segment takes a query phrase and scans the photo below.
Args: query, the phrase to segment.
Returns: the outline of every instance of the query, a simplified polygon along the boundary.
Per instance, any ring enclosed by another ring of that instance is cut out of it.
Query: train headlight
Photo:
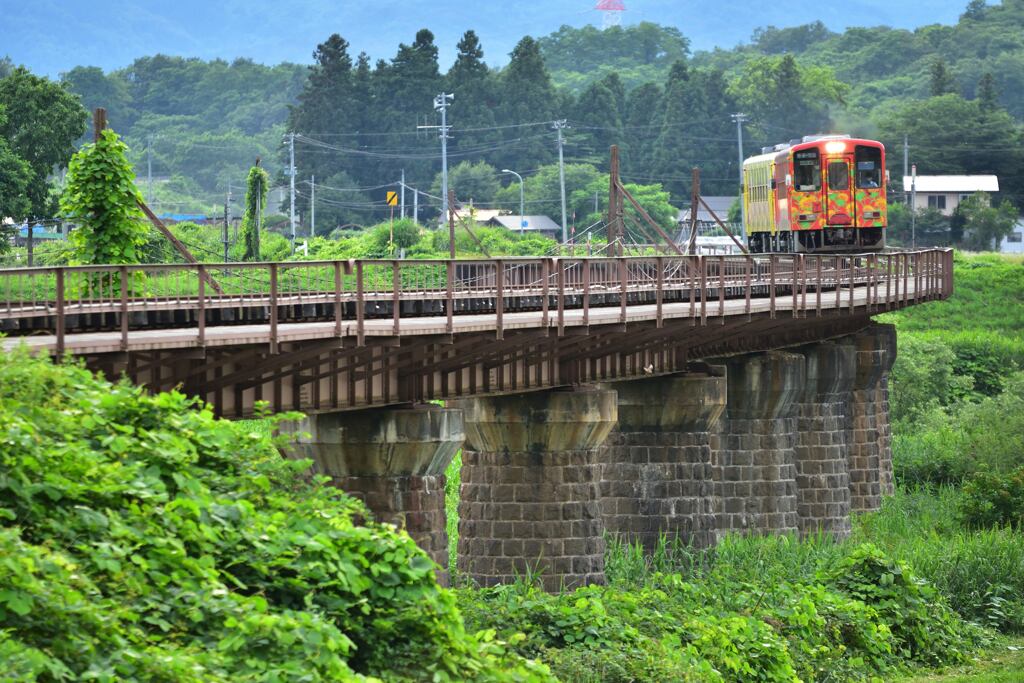
[[[834,154],[838,154],[842,153],[846,151],[846,143],[839,141],[831,141],[826,143],[825,148],[827,153]]]

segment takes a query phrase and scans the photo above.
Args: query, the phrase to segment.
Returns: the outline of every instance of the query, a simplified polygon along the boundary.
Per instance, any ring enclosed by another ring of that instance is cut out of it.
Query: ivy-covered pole
[[[247,188],[243,221],[243,236],[245,244],[244,260],[250,261],[259,260],[260,256],[260,230],[262,222],[262,215],[266,202],[269,185],[269,176],[265,170],[260,167],[260,159],[257,158],[256,163],[249,171],[247,182]]]
[[[60,198],[60,206],[63,216],[73,220],[78,226],[68,238],[73,246],[73,263],[90,265],[103,264],[132,264],[140,262],[147,229],[138,205],[142,198],[135,184],[135,175],[126,155],[127,147],[116,133],[108,129],[98,131],[95,143],[84,146],[69,162],[66,187]]]

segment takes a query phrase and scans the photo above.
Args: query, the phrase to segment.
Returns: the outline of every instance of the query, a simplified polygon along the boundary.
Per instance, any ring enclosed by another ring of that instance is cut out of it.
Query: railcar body
[[[745,214],[745,230],[750,251],[757,253],[784,252],[876,251],[884,248],[887,222],[885,152],[881,142],[838,136],[808,136],[798,141],[762,150],[762,154],[745,159],[743,166],[743,199]]]

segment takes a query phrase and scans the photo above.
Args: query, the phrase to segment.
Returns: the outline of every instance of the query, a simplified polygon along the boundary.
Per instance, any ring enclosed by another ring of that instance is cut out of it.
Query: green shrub
[[[8,653],[27,677],[114,680],[220,681],[235,680],[355,680],[365,675],[397,680],[548,680],[546,670],[509,654],[490,634],[467,634],[451,593],[436,586],[431,562],[406,535],[389,526],[358,522],[368,514],[360,503],[305,476],[306,462],[284,461],[264,434],[214,418],[210,410],[175,392],[151,396],[126,384],[112,385],[71,364],[57,366],[20,350],[0,357],[0,420],[5,428],[0,458],[0,652]]]
[[[822,572],[822,579],[835,586],[840,590],[874,608],[889,627],[893,636],[894,648],[901,658],[927,665],[939,665],[963,660],[969,648],[973,634],[952,612],[938,593],[925,581],[917,577],[906,563],[891,559],[875,545],[863,544]]]
[[[960,503],[959,513],[964,523],[971,527],[987,527],[1008,525],[1018,529],[1024,528],[1024,466],[1006,473],[980,472],[973,474],[963,487],[964,495]]]

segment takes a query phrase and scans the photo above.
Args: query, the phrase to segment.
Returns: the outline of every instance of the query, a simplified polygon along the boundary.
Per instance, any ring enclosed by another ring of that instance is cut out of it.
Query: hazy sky
[[[417,29],[425,27],[435,32],[444,67],[450,63],[458,37],[470,27],[480,35],[489,64],[502,65],[515,42],[524,35],[544,36],[563,25],[600,24],[600,14],[592,10],[595,0],[431,0],[376,0],[367,3],[348,0],[306,0],[302,2],[251,0],[0,0],[0,53],[52,77],[77,65],[94,65],[109,69],[125,66],[137,57],[156,53],[226,59],[242,56],[270,64],[285,61],[309,63],[314,46],[335,31],[351,42],[354,54],[365,49],[374,59],[392,57],[399,42],[410,43]],[[766,25],[791,26],[820,19],[833,28],[884,24],[910,28],[929,23],[954,23],[968,0],[844,0],[777,0],[769,3],[738,0],[626,0],[625,22],[652,21],[678,27],[692,42],[695,49],[732,46],[747,39],[755,28]]]

